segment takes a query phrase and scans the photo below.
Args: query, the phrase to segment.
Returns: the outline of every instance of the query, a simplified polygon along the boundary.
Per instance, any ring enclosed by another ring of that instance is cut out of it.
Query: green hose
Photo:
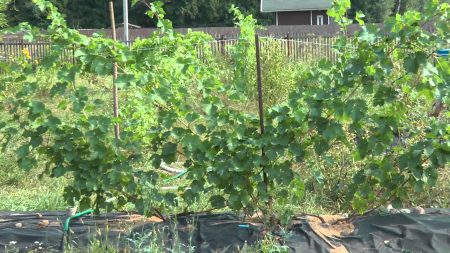
[[[94,212],[94,210],[90,209],[76,214],[67,218],[64,225],[64,233],[68,233],[70,226],[70,221],[73,219],[75,219],[86,215]]]
[[[167,183],[182,177],[189,172],[187,171],[189,170],[185,170],[180,173],[172,177],[165,180],[164,179],[164,183]]]
[[[76,214],[67,218],[64,225],[64,233],[66,233],[69,231],[71,219],[72,220],[83,216],[94,212],[94,210],[90,209]],[[165,180],[164,179],[164,183],[167,183],[182,177],[189,172],[186,170],[172,177]]]

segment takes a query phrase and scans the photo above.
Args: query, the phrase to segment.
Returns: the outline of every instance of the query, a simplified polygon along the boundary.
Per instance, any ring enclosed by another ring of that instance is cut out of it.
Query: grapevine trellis
[[[245,16],[236,8],[232,9],[242,34],[227,49],[234,71],[221,79],[221,66],[204,61],[213,57],[217,50],[206,46],[199,57],[198,45],[211,44],[211,37],[203,33],[178,34],[173,31],[170,21],[165,20],[161,2],[150,4],[149,16],[156,19],[160,33],[136,42],[130,47],[118,41],[99,37],[87,37],[68,27],[54,6],[45,0],[34,0],[41,11],[46,12],[51,23],[46,34],[41,34],[25,23],[18,29],[32,39],[40,36],[52,42],[50,55],[35,63],[30,60],[32,54],[24,52],[18,61],[2,65],[0,104],[10,112],[9,117],[0,119],[0,128],[4,148],[18,137],[16,152],[18,165],[26,171],[45,162],[45,172],[54,178],[69,175],[73,183],[66,186],[64,196],[70,204],[78,204],[81,208],[118,209],[131,202],[140,212],[149,214],[164,207],[178,205],[182,199],[187,208],[206,194],[211,208],[227,207],[250,214],[259,210],[273,218],[272,203],[290,196],[300,197],[304,191],[302,172],[294,169],[295,165],[304,165],[328,156],[335,145],[350,150],[358,170],[347,190],[347,202],[355,212],[361,212],[388,202],[398,205],[410,195],[436,183],[438,170],[447,168],[450,157],[450,132],[447,119],[428,117],[425,112],[415,111],[416,106],[432,103],[437,96],[445,105],[449,105],[449,64],[444,60],[433,66],[433,50],[448,43],[448,4],[429,1],[423,13],[411,12],[387,20],[384,32],[376,26],[365,25],[359,12],[355,19],[362,24],[362,30],[353,37],[341,36],[333,42],[334,58],[323,57],[295,86],[284,102],[265,106],[262,102],[264,93],[261,67],[257,60],[268,43],[280,43],[288,56],[294,57],[295,39],[284,40],[262,37],[255,40],[256,22],[251,16]],[[94,99],[86,85],[75,83],[76,74],[92,74],[109,78],[114,73],[118,73],[113,84],[124,96],[120,114],[105,113],[101,108],[110,108],[110,100]],[[161,191],[159,166],[181,161],[187,170],[186,177],[179,189],[182,193]],[[343,34],[352,21],[344,16],[350,6],[350,0],[338,0],[327,13],[341,26]],[[56,72],[56,81],[35,79],[37,71]],[[409,142],[393,147],[395,136],[403,133],[408,134]],[[74,49],[70,64],[59,64],[68,47]],[[431,21],[437,29],[432,33],[422,28]],[[120,123],[120,138],[115,138],[112,129]],[[417,124],[417,114],[427,119],[427,124]],[[259,110],[244,110],[253,106]]]

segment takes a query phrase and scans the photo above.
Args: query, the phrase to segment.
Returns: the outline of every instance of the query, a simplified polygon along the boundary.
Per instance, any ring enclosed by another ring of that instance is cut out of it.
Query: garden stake
[[[257,80],[258,100],[258,104],[260,123],[260,134],[262,138],[265,132],[264,123],[263,99],[262,86],[261,62],[260,59],[260,45],[259,36],[257,33],[255,36],[256,58]],[[265,186],[265,190],[268,196],[267,205],[269,209],[269,222],[271,226],[273,222],[272,215],[272,197],[268,194],[269,186],[269,182],[267,173],[263,165],[261,165],[262,170],[263,174],[263,178]],[[262,145],[261,150],[261,159],[265,156],[264,148]]]
[[[72,47],[72,63],[74,67],[76,64],[76,59],[75,54],[76,48],[74,44]],[[73,76],[73,85],[75,88],[76,84],[76,71],[74,71]]]
[[[113,103],[114,117],[117,119],[119,116],[118,93],[118,90],[116,85],[115,82],[118,76],[117,64],[114,60],[113,67]],[[111,18],[112,34],[113,40],[116,41],[116,37],[115,20],[114,15],[113,2],[111,1],[109,2],[110,18]],[[115,135],[115,139],[118,140],[120,135],[120,128],[118,123],[115,123],[114,130]]]

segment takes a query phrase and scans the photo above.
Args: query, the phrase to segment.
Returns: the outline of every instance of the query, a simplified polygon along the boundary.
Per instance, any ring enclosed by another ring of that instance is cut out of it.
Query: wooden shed
[[[327,14],[327,9],[332,6],[332,0],[261,0],[261,12],[266,13],[275,13],[275,25],[328,25],[332,22]]]

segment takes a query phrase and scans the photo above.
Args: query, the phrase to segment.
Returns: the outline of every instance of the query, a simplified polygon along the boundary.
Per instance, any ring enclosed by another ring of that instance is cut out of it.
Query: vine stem
[[[368,215],[374,212],[382,206],[382,205],[387,203],[392,200],[393,197],[395,197],[395,195],[397,192],[398,191],[394,191],[387,199],[379,203],[369,210],[365,212],[361,215],[359,215],[355,212],[352,213],[348,218],[338,219],[331,224],[333,225],[337,224],[340,222],[354,221],[357,217],[363,217]],[[410,178],[407,178],[407,179],[403,181],[399,187],[400,188],[404,187],[409,181]]]

